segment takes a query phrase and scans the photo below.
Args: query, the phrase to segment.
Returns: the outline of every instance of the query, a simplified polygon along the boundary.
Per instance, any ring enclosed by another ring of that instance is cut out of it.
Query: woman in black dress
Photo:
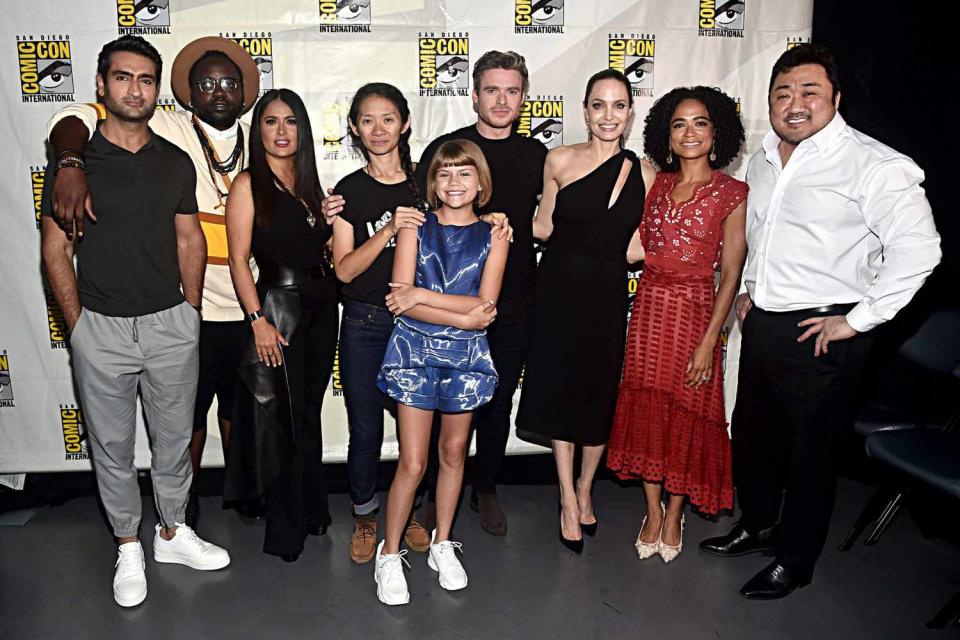
[[[544,192],[534,224],[534,236],[549,242],[539,265],[535,297],[534,334],[528,356],[517,420],[519,429],[551,438],[559,478],[561,511],[560,538],[567,547],[578,553],[583,550],[582,531],[592,536],[597,525],[591,502],[591,486],[611,427],[621,373],[627,317],[626,277],[629,250],[641,250],[638,228],[642,216],[645,191],[656,177],[654,168],[623,147],[623,136],[634,111],[629,82],[620,72],[608,69],[593,75],[588,82],[583,107],[589,133],[588,142],[556,148],[548,153],[544,171]],[[574,448],[583,444],[582,462],[578,482],[573,479]]]
[[[306,535],[323,533],[331,522],[321,461],[321,405],[333,365],[338,327],[336,280],[325,249],[332,230],[321,216],[322,191],[317,174],[310,123],[301,98],[289,89],[268,90],[253,110],[250,138],[250,167],[233,182],[226,213],[230,268],[235,288],[251,323],[251,337],[240,363],[237,405],[227,458],[225,502],[265,499],[267,507],[264,552],[294,562],[302,551]],[[260,270],[256,285],[249,262],[251,252]]]

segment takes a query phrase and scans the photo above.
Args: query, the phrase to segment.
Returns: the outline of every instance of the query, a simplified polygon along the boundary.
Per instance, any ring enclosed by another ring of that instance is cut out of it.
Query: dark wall
[[[813,24],[813,41],[830,46],[837,57],[842,83],[841,113],[850,125],[913,158],[926,172],[925,186],[942,239],[944,258],[921,297],[938,305],[960,303],[960,99],[960,53],[956,43],[960,38],[960,22],[955,18],[952,3],[845,0],[816,0]]]

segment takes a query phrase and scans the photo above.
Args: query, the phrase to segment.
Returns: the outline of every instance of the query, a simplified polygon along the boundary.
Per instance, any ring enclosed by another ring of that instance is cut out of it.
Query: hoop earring
[[[672,150],[668,150],[668,155],[666,161],[668,165],[673,163],[673,157]]]
[[[717,158],[715,151],[712,148],[711,151],[709,155],[709,160],[712,162],[716,162]]]

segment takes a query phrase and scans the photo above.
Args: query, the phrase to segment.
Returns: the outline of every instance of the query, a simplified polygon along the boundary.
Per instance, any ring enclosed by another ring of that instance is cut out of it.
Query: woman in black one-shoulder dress
[[[592,482],[610,432],[622,367],[627,318],[627,247],[640,249],[638,227],[642,217],[646,183],[656,177],[653,168],[622,147],[622,136],[632,114],[632,97],[628,81],[618,72],[606,69],[589,79],[583,107],[591,135],[589,142],[556,149],[548,154],[544,178],[544,193],[534,225],[535,235],[549,242],[539,265],[535,295],[534,335],[528,355],[517,421],[518,429],[551,438],[559,477],[562,512],[560,536],[565,545],[578,553],[582,548],[581,528],[591,536],[596,527],[590,496]],[[583,461],[578,482],[573,481],[574,446],[583,445]]]

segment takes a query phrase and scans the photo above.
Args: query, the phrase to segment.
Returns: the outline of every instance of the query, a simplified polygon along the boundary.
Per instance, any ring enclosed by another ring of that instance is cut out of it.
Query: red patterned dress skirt
[[[629,325],[622,380],[619,390],[607,464],[620,478],[662,482],[669,493],[688,496],[691,504],[707,515],[733,508],[733,488],[730,444],[724,410],[719,340],[715,346],[710,380],[698,387],[685,386],[687,363],[708,328],[715,304],[714,273],[720,265],[725,220],[747,197],[748,185],[716,170],[707,183],[697,188],[689,199],[676,204],[672,198],[679,173],[660,172],[645,201],[645,210],[639,229],[647,259],[634,302]]]
[[[607,464],[619,478],[663,482],[665,489],[672,494],[688,496],[691,503],[703,513],[713,514],[733,508],[733,490],[730,443],[724,411],[719,340],[715,348],[710,380],[697,388],[685,385],[687,362],[708,327],[714,305],[714,281],[712,275],[698,275],[646,265],[635,297],[628,331],[623,377],[619,390],[614,422],[608,447]]]

